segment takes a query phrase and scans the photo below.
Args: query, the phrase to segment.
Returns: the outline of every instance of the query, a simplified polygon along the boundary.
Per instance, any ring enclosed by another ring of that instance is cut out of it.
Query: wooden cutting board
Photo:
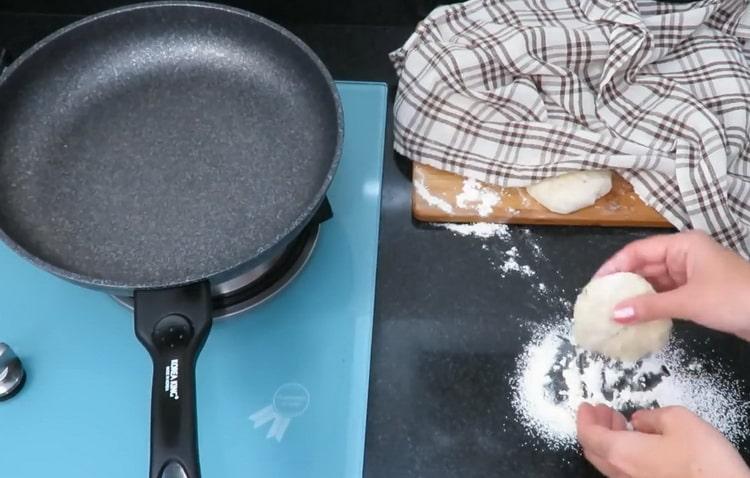
[[[559,214],[549,211],[531,197],[524,188],[506,188],[478,183],[484,197],[491,196],[493,191],[500,199],[495,205],[482,207],[480,201],[465,200],[471,196],[461,195],[464,189],[464,178],[460,176],[417,163],[413,163],[413,199],[412,203],[413,215],[417,220],[427,222],[490,222],[520,224],[609,226],[669,228],[674,227],[656,211],[641,200],[627,181],[617,174],[613,175],[613,186],[611,191],[592,206],[566,215]]]

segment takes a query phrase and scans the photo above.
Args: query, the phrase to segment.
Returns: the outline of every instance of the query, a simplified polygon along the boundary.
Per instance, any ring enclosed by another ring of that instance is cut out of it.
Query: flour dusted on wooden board
[[[750,408],[741,385],[720,364],[688,359],[684,349],[674,340],[661,352],[634,363],[623,363],[581,350],[570,341],[570,324],[566,322],[556,326],[539,327],[517,360],[517,372],[511,379],[513,394],[513,404],[518,420],[531,435],[542,440],[546,447],[554,449],[571,448],[576,444],[575,412],[581,403],[606,404],[621,411],[628,417],[637,409],[679,405],[685,406],[721,431],[731,441],[738,444],[749,433],[748,412]]]
[[[462,191],[456,197],[456,203],[458,207],[473,210],[482,217],[486,217],[492,214],[494,206],[500,203],[501,199],[499,195],[491,189],[486,187],[480,182],[472,178],[466,178],[463,180]]]
[[[457,207],[464,209],[472,210],[480,217],[487,217],[493,213],[493,208],[501,202],[501,196],[477,180],[469,178],[464,178],[462,186],[462,191],[455,196],[454,200]],[[414,184],[415,190],[420,197],[430,206],[438,208],[444,213],[450,215],[454,215],[454,206],[446,199],[432,192],[427,184],[424,173],[415,169]]]
[[[431,206],[436,207],[447,214],[453,214],[453,206],[447,201],[435,195],[433,195],[425,183],[425,178],[423,173],[419,171],[415,171],[415,181],[414,183],[417,194],[427,202]]]

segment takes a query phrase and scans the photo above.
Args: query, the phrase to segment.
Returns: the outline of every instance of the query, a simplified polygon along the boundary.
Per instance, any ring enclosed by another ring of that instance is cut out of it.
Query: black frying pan
[[[296,37],[265,19],[233,8],[203,3],[164,2],[129,6],[89,17],[51,35],[21,56],[0,76],[0,236],[11,248],[40,267],[76,283],[118,294],[134,293],[136,334],[153,358],[151,478],[198,477],[194,364],[211,326],[210,282],[225,280],[273,256],[302,230],[323,200],[340,156],[343,129],[341,106],[333,82],[318,58]]]

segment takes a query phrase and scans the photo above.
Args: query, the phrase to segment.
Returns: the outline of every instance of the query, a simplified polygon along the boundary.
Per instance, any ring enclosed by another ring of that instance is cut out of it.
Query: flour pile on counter
[[[445,228],[454,233],[461,236],[472,236],[485,239],[492,237],[497,237],[503,239],[510,239],[510,227],[504,224],[488,223],[455,224],[453,223],[445,223],[443,224],[435,224],[436,226]]]
[[[576,443],[575,417],[578,406],[583,402],[595,404],[603,403],[621,411],[628,417],[637,409],[674,405],[685,406],[721,431],[730,441],[737,443],[748,435],[748,402],[743,400],[744,390],[718,363],[689,360],[681,347],[673,341],[663,352],[634,363],[626,364],[578,349],[570,342],[570,325],[566,323],[562,325],[542,327],[537,330],[517,361],[517,373],[511,380],[513,391],[513,404],[518,420],[531,435],[544,441],[546,446],[555,449],[574,447]]]
[[[442,227],[460,236],[473,236],[483,239],[487,239],[495,237],[508,242],[511,238],[510,227],[504,224],[488,223],[456,224],[452,223],[441,223],[434,226]],[[500,258],[490,260],[490,264],[504,277],[508,272],[520,273],[522,276],[529,277],[536,275],[535,271],[528,265],[518,261],[521,260],[519,249],[515,246],[508,247],[504,246],[502,251],[499,254]],[[535,257],[539,258],[542,254],[541,248],[535,243],[530,243],[533,249]],[[482,244],[482,249],[487,251],[491,248],[486,244]]]

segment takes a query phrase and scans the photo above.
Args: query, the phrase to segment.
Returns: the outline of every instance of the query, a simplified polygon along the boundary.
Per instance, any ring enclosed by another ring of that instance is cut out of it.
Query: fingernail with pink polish
[[[635,311],[633,307],[625,307],[614,310],[613,315],[614,320],[620,322],[627,322],[632,320],[635,316]]]

